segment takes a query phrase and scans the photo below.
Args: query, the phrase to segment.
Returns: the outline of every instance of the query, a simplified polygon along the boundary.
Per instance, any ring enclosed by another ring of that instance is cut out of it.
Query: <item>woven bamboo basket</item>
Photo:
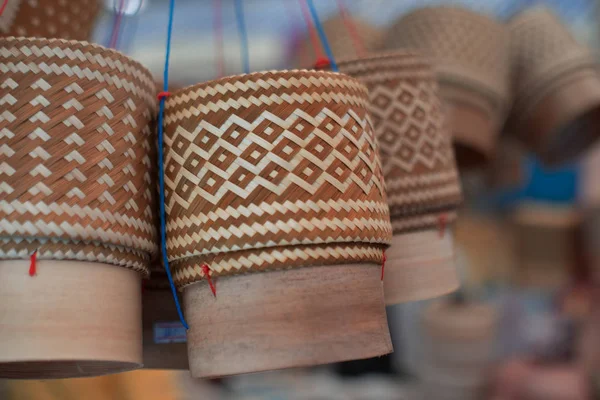
[[[446,111],[455,142],[457,160],[460,167],[469,167],[481,164],[492,156],[497,135],[504,121],[508,101],[509,83],[509,37],[507,29],[501,24],[487,17],[464,9],[449,7],[433,7],[419,9],[404,16],[390,27],[385,37],[383,46],[387,49],[417,49],[432,57],[436,65],[442,96],[445,100]]]
[[[147,262],[156,250],[156,236],[153,221],[153,177],[149,172],[155,156],[155,136],[151,128],[155,110],[155,93],[150,73],[142,66],[117,52],[83,42],[9,37],[0,39],[0,89],[0,148],[3,155],[0,172],[0,237],[0,313],[2,321],[0,332],[0,377],[58,378],[104,374],[140,367],[141,361],[141,276],[147,273]],[[29,277],[30,257],[36,253],[37,270]]]
[[[454,265],[454,255],[451,234],[440,234],[440,222],[445,225],[453,222],[456,216],[456,210],[461,201],[461,190],[449,132],[444,125],[437,84],[431,65],[422,57],[412,52],[394,52],[338,62],[341,71],[361,81],[368,87],[370,96],[370,110],[377,138],[381,146],[380,150],[393,230],[392,246],[387,253],[384,282],[386,303],[391,304],[420,300],[445,294],[457,288],[458,280]]]
[[[547,163],[559,163],[573,158],[588,147],[599,136],[596,126],[600,120],[600,78],[597,72],[597,65],[590,49],[578,43],[558,18],[545,8],[534,8],[519,14],[509,21],[511,40],[511,65],[514,84],[514,103],[509,121],[509,128]]]
[[[100,11],[100,0],[8,0],[4,12],[0,17],[0,36],[23,36],[45,38],[58,38],[72,40],[90,40],[95,21]]]
[[[492,361],[496,324],[496,313],[493,308],[482,304],[470,303],[436,302],[429,306],[423,315],[422,323],[423,327],[423,352],[419,369],[419,377],[423,384],[425,394],[427,399],[478,399],[482,398]]]
[[[519,206],[512,217],[518,242],[516,268],[513,273],[513,281],[519,285],[539,288],[558,289],[567,284],[571,275],[576,271],[579,231],[581,224],[581,217],[578,211],[570,206],[554,206],[537,203],[526,203]]]
[[[336,58],[344,58],[349,59],[359,57],[358,50],[349,33],[348,27],[341,16],[338,15],[323,22],[323,27],[333,53]],[[382,30],[364,21],[352,18],[349,22],[355,30],[365,50],[370,51],[378,49],[381,45],[383,34]],[[313,46],[308,33],[298,44],[294,65],[300,68],[311,68],[315,65],[317,51]]]
[[[391,352],[380,277],[384,249],[390,244],[391,229],[376,138],[367,112],[368,90],[356,80],[341,74],[312,71],[272,71],[230,77],[181,89],[167,100],[165,122],[168,254],[177,285],[183,289],[185,312],[190,328],[187,339],[192,376],[217,376],[370,357]],[[210,282],[216,287],[216,297],[211,293]]]

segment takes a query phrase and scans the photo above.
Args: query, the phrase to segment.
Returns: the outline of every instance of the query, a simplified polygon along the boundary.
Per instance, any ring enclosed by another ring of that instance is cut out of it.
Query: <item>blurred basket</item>
[[[599,136],[596,126],[600,120],[600,78],[595,60],[589,49],[577,43],[567,29],[554,14],[544,8],[533,8],[517,15],[510,20],[512,69],[514,85],[514,103],[509,122],[509,130],[513,132],[546,162],[557,164],[573,158],[588,147]]]
[[[390,27],[384,40],[384,48],[389,49],[414,49],[419,50],[432,57],[437,70],[442,97],[446,100],[446,104],[449,121],[457,148],[457,160],[460,167],[467,167],[480,164],[488,159],[493,153],[496,137],[504,120],[509,94],[509,33],[503,25],[487,17],[464,9],[442,6],[418,9],[402,17]]]
[[[394,235],[387,257],[385,276],[385,295],[387,304],[419,300],[447,293],[459,286],[455,269],[451,234],[440,235],[440,222],[445,225],[453,222],[456,217],[456,210],[461,201],[461,190],[449,133],[444,126],[436,79],[430,64],[419,55],[409,52],[393,52],[339,62],[339,70],[358,79],[368,87],[371,101],[370,108],[376,135],[381,146],[380,150]]]
[[[54,39],[0,38],[1,80],[0,148],[3,154],[0,187],[3,195],[0,204],[0,282],[0,292],[5,299],[0,306],[8,328],[0,331],[0,376],[47,378],[94,375],[138,367],[141,361],[139,290],[141,275],[147,273],[147,262],[156,250],[151,168],[155,154],[155,137],[151,128],[155,110],[154,86],[151,75],[145,68],[120,53],[83,42]],[[28,277],[29,259],[35,252],[37,259],[37,276]],[[65,310],[66,314],[57,317],[56,310]]]
[[[230,77],[189,87],[174,93],[167,101],[165,122],[168,253],[177,286],[184,287],[185,312],[191,328],[188,332],[190,366],[193,376],[212,376],[322,363],[380,355],[390,351],[380,279],[382,255],[390,240],[391,230],[377,145],[367,113],[368,90],[357,81],[340,74],[311,71],[270,71]],[[215,299],[209,287],[213,280],[218,292]],[[284,269],[289,271],[258,273]]]
[[[358,51],[348,30],[348,23],[352,25],[365,50],[370,51],[380,48],[383,36],[383,32],[378,28],[364,21],[354,18],[350,21],[346,23],[342,17],[338,15],[323,22],[322,24],[330,46],[335,58],[354,58],[359,56]],[[308,33],[298,44],[294,65],[300,68],[312,68],[315,63],[317,51],[313,46]]]
[[[423,315],[423,336],[424,342],[419,377],[423,383],[424,393],[428,399],[480,399],[490,371],[492,359],[496,326],[496,313],[493,308],[482,304],[474,303],[457,303],[440,301],[430,305]]]
[[[526,203],[519,206],[511,217],[515,227],[518,247],[517,253],[518,263],[514,272],[514,281],[520,285],[537,288],[558,289],[567,284],[572,274],[576,271],[578,234],[581,224],[581,217],[578,211],[571,206],[565,205],[548,205],[540,203]]]
[[[76,40],[90,40],[96,17],[100,11],[100,0],[9,0],[3,13],[0,17],[0,36],[23,36],[45,38],[56,38]]]

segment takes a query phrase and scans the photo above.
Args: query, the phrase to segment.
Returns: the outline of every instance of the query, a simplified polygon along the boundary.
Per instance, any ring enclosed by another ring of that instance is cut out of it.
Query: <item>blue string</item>
[[[244,10],[242,0],[235,0],[235,9],[239,35],[240,39],[242,59],[243,65],[244,73],[250,73],[250,60],[248,42],[248,37],[245,23]]]
[[[316,9],[314,5],[313,0],[307,0],[308,5],[312,16],[313,21],[318,33],[325,52],[328,59],[330,63],[330,67],[333,72],[339,72],[338,67],[331,49],[326,35],[323,27],[319,19]]]
[[[167,256],[166,239],[165,204],[164,166],[163,133],[163,121],[165,105],[165,97],[161,97],[159,105],[158,124],[158,142],[159,188],[160,224],[161,248],[164,266],[170,285],[178,314],[181,322],[185,329],[190,329],[184,318],[170,270]],[[163,80],[163,91],[168,92],[169,63],[171,48],[171,42],[174,10],[175,6],[175,0],[170,0],[169,7],[169,18],[167,35],[166,52]]]

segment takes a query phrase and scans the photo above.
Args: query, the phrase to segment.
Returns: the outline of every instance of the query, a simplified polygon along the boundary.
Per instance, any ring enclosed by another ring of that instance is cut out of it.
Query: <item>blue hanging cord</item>
[[[237,22],[241,48],[243,68],[245,73],[250,73],[250,60],[248,42],[248,37],[245,23],[244,10],[242,0],[235,0],[235,10]]]
[[[328,40],[323,27],[319,19],[313,0],[307,0],[308,5],[312,16],[315,27],[318,33],[326,55],[330,62],[330,67],[333,72],[339,72],[339,70],[332,51],[329,44]]]
[[[182,324],[187,331],[189,327],[184,318],[170,270],[169,264],[167,256],[166,239],[165,204],[164,163],[163,136],[163,123],[165,104],[165,96],[159,96],[159,103],[158,126],[158,143],[159,185],[159,193],[161,249],[164,266],[170,285],[178,314]],[[171,42],[174,10],[175,6],[175,0],[170,0],[169,7],[169,17],[167,37],[165,63],[163,79],[163,94],[168,92],[169,63],[171,48]]]

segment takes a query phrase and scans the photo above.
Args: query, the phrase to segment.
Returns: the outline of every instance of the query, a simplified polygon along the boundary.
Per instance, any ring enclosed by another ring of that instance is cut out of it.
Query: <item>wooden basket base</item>
[[[432,298],[452,292],[458,288],[459,282],[454,260],[453,237],[448,231],[441,237],[437,229],[431,229],[425,231],[394,235],[390,249],[387,249],[384,282],[385,303],[389,305]]]
[[[30,261],[26,260],[0,260],[0,378],[25,379],[52,379],[101,375],[132,370],[142,366],[140,274],[127,269],[98,263],[70,261],[37,260],[36,276],[29,276]]]
[[[143,312],[143,350],[144,368],[155,369],[184,370],[188,370],[188,362],[187,347],[186,343],[156,343],[154,335],[155,324],[163,322],[172,323],[176,326],[179,324],[179,318],[173,300],[172,293],[168,290],[145,290],[142,296]]]
[[[190,326],[188,333],[188,352],[192,377],[214,377],[292,367],[299,367],[380,356],[392,352],[392,346],[386,318],[381,280],[381,265],[354,264],[350,265],[321,266],[226,277],[215,279],[217,294],[216,299],[205,281],[184,288],[185,315]]]

